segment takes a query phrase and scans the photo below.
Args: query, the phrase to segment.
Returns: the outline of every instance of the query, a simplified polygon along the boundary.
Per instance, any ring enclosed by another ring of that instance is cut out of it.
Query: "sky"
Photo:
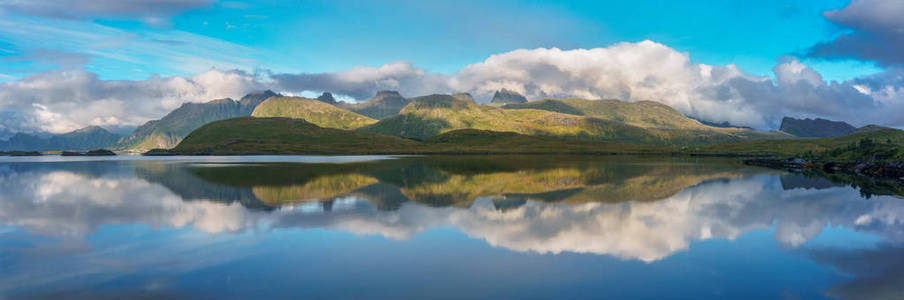
[[[308,95],[329,91],[348,101],[364,101],[380,90],[397,90],[408,97],[434,93],[469,92],[479,101],[488,101],[496,89],[509,88],[534,99],[549,97],[615,98],[629,101],[650,100],[665,103],[694,118],[776,130],[782,117],[819,117],[845,121],[858,126],[873,124],[904,128],[904,52],[904,0],[754,1],[551,1],[529,0],[476,1],[350,1],[85,0],[0,0],[0,138],[13,132],[65,132],[93,124],[124,132],[149,120],[159,118],[186,102],[201,102],[228,97],[236,99],[252,91],[268,89],[287,94]]]

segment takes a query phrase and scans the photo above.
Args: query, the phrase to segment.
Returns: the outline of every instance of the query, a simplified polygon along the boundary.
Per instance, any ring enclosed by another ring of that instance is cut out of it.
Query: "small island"
[[[43,155],[40,152],[36,151],[0,151],[0,156],[39,156]]]
[[[103,149],[99,149],[97,150],[93,150],[85,152],[73,151],[63,151],[60,156],[114,156],[117,154],[114,152],[109,150]]]

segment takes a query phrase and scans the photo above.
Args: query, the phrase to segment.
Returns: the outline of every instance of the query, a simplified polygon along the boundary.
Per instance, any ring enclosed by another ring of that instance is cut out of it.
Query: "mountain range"
[[[185,103],[159,120],[152,120],[140,126],[131,134],[119,140],[112,148],[118,150],[131,150],[144,151],[156,148],[171,148],[177,145],[183,138],[196,129],[210,122],[238,117],[249,116],[259,104],[268,98],[281,95],[268,90],[263,92],[248,94],[238,101],[228,98],[215,100],[204,103]]]
[[[229,98],[213,100],[205,103],[185,103],[162,118],[144,123],[129,135],[120,139],[103,129],[92,127],[70,133],[48,137],[17,133],[7,141],[0,141],[0,150],[87,150],[101,148],[138,151],[173,148],[196,129],[212,122],[241,117],[302,119],[316,127],[355,131],[421,141],[446,133],[467,129],[515,133],[528,136],[545,136],[594,141],[634,144],[689,146],[708,145],[764,139],[781,139],[799,137],[834,137],[853,133],[857,129],[843,122],[785,118],[780,131],[765,132],[743,127],[711,123],[691,118],[664,104],[650,101],[629,102],[612,99],[591,100],[574,98],[550,98],[531,101],[514,91],[503,89],[496,92],[489,105],[477,104],[469,93],[439,94],[407,98],[395,91],[380,91],[372,98],[360,103],[337,101],[330,92],[324,92],[318,98],[286,97],[271,91],[248,94],[237,101]]]
[[[410,101],[402,96],[396,91],[387,91],[380,91],[373,97],[364,102],[351,104],[353,103],[339,102],[338,107],[375,119],[381,119],[398,114]]]
[[[0,140],[0,150],[41,151],[73,150],[77,151],[92,150],[107,147],[119,140],[120,136],[110,132],[103,128],[96,126],[90,126],[67,133],[42,136],[32,134],[20,133],[16,133],[7,140]]]

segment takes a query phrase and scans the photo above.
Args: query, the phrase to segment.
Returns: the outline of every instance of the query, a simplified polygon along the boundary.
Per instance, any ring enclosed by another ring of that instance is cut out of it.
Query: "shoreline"
[[[775,159],[761,158],[744,160],[743,163],[747,165],[794,171],[810,171],[823,172],[831,174],[836,173],[842,173],[873,178],[894,180],[899,184],[904,185],[904,163],[900,162],[896,164],[888,163],[843,162],[821,161],[806,161],[799,159]]]

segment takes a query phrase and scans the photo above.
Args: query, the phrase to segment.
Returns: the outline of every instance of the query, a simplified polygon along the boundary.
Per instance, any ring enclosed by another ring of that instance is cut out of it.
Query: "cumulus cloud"
[[[434,93],[448,92],[447,81],[448,76],[440,74],[430,73],[423,69],[417,68],[407,62],[393,62],[377,67],[357,67],[343,72],[331,73],[309,73],[291,74],[283,73],[270,75],[278,89],[294,91],[327,91],[352,97],[356,99],[366,99],[372,96],[379,90],[398,90],[404,95],[420,95]]]
[[[252,74],[234,70],[227,71],[212,69],[206,72],[190,77],[171,77],[155,76],[146,80],[102,80],[94,73],[81,70],[56,70],[44,72],[12,82],[0,83],[0,110],[9,115],[11,120],[20,120],[14,124],[1,124],[7,128],[17,131],[48,131],[56,133],[70,131],[88,125],[107,126],[111,127],[140,125],[150,119],[158,118],[186,102],[197,102],[230,97],[236,99],[252,91],[263,89],[262,83]]]
[[[830,59],[849,58],[875,61],[882,65],[904,65],[904,20],[904,2],[897,0],[855,0],[842,9],[824,12],[824,16],[835,24],[849,30],[832,40],[815,45],[807,50],[806,55],[813,57],[826,58]]]
[[[0,0],[0,9],[31,15],[47,17],[79,19],[84,18],[138,18],[150,25],[166,25],[169,17],[187,10],[206,6],[210,4],[212,0],[168,0],[164,1],[154,0],[132,0],[128,1],[114,0],[29,0],[25,1],[19,0]]]
[[[451,75],[430,73],[406,63],[394,63],[375,68],[359,68],[344,72],[311,74],[278,74],[271,76],[282,90],[326,90],[348,95],[358,99],[365,99],[381,89],[397,89],[407,96],[454,91],[469,92],[486,102],[496,90],[503,88],[517,91],[532,99],[551,97],[615,98],[629,101],[650,100],[667,104],[688,115],[716,122],[726,122],[765,129],[775,129],[783,116],[820,117],[844,120],[859,126],[874,122],[889,126],[904,126],[904,120],[895,116],[904,112],[904,101],[897,92],[902,86],[898,78],[904,71],[892,70],[867,78],[859,78],[843,82],[826,82],[818,72],[796,60],[785,60],[773,69],[775,78],[751,75],[733,65],[717,66],[692,62],[687,54],[650,40],[636,43],[621,43],[605,48],[565,50],[555,48],[522,49],[490,56],[486,60],[469,65]],[[864,86],[875,87],[866,93]]]
[[[469,92],[479,101],[487,102],[496,90],[503,88],[517,91],[532,99],[550,97],[615,98],[628,101],[652,100],[666,104],[687,115],[715,122],[725,122],[764,129],[777,129],[782,117],[819,117],[846,121],[857,126],[874,124],[897,127],[904,126],[904,77],[904,69],[891,68],[881,73],[840,82],[827,82],[812,68],[794,59],[785,59],[772,69],[774,77],[751,75],[733,65],[719,66],[692,62],[687,54],[650,40],[636,43],[621,43],[605,48],[564,50],[555,48],[522,49],[490,56],[486,60],[468,65],[453,74],[432,73],[406,62],[395,62],[376,67],[359,67],[335,73],[267,73],[265,77],[238,71],[211,70],[192,77],[153,77],[147,80],[129,81],[101,80],[93,73],[75,70],[49,71],[0,85],[0,111],[17,111],[25,115],[26,123],[54,132],[86,125],[139,124],[150,119],[158,118],[185,101],[203,101],[225,97],[239,97],[248,91],[269,88],[289,94],[326,91],[360,100],[367,99],[380,90],[397,90],[407,97],[436,93]]]

